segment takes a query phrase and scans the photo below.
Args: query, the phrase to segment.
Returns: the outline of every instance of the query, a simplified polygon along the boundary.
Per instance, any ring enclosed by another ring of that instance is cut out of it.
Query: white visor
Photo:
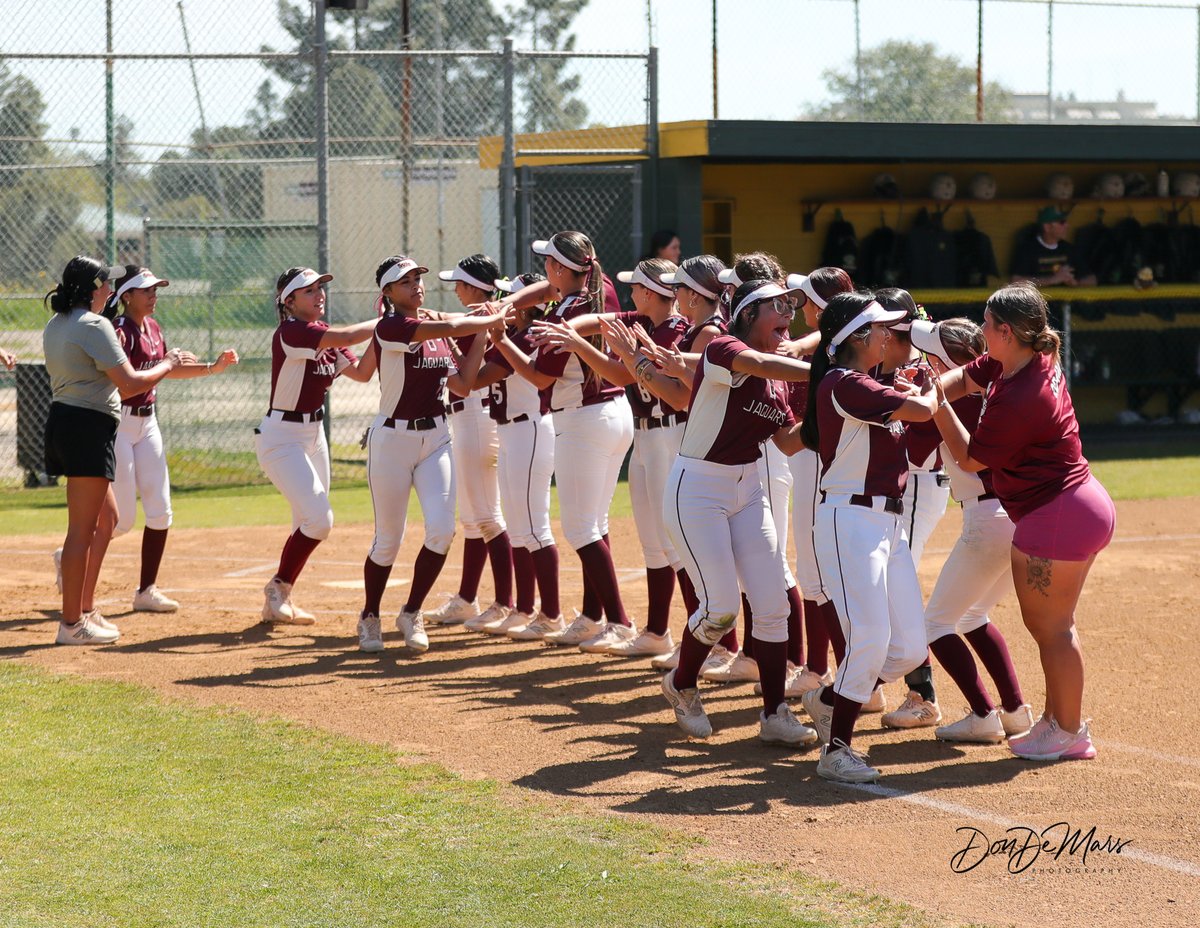
[[[923,352],[936,356],[949,367],[954,368],[961,366],[952,360],[941,338],[940,324],[918,319],[911,322],[910,337],[913,345]]]
[[[698,284],[681,266],[674,272],[660,275],[660,281],[666,286],[684,286],[711,300],[717,299],[718,295],[710,290]]]
[[[415,270],[423,274],[428,273],[429,269],[419,265],[411,259],[407,259],[394,265],[386,271],[380,280],[379,286],[381,291],[388,285],[401,279],[409,273]],[[483,289],[487,289],[485,284]]]
[[[105,271],[107,281],[112,282],[124,276],[126,272],[126,266],[108,266],[102,269]]]
[[[841,329],[831,341],[827,350],[831,359],[838,347],[853,333],[864,326],[879,323],[890,325],[905,318],[907,314],[905,311],[887,311],[878,302],[873,300],[855,317]]]
[[[824,310],[827,305],[827,301],[816,293],[809,276],[800,274],[788,275],[787,284],[789,287],[801,290],[807,299],[811,301],[819,310]]]
[[[718,275],[718,279],[720,283],[736,287],[740,286],[743,282],[738,276],[732,267],[722,271]]]
[[[733,310],[731,320],[736,320],[741,311],[748,306],[758,301],[787,295],[798,291],[780,286],[774,282],[770,282],[753,290],[742,299]]]
[[[622,271],[617,274],[617,280],[626,284],[639,284],[662,296],[673,299],[675,294],[669,287],[662,283],[653,280],[642,272],[640,267],[632,271]]]
[[[331,281],[334,277],[328,273],[323,275],[310,268],[306,268],[286,285],[277,298],[278,303],[283,304],[289,296],[299,289],[303,289],[317,283]]]
[[[549,240],[538,240],[533,242],[531,247],[534,253],[544,256],[552,257],[562,265],[574,271],[582,273],[588,271],[588,266],[582,265],[568,259],[556,248],[553,238]]]
[[[114,295],[114,300],[119,300],[122,295],[130,290],[169,286],[168,280],[158,278],[152,273],[148,271],[138,274],[131,278],[117,289]]]
[[[521,275],[513,279],[497,279],[493,281],[494,286],[497,291],[508,293],[514,293],[524,288],[527,284]]]
[[[491,293],[495,287],[471,275],[460,266],[456,266],[453,270],[445,271],[440,271],[438,274],[439,279],[445,282],[456,281],[461,281],[480,290]]]

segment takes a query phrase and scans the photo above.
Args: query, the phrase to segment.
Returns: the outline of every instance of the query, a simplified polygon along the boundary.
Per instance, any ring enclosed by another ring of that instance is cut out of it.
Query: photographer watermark
[[[950,857],[950,868],[957,873],[969,872],[993,857],[1006,857],[1006,869],[1016,875],[1028,870],[1041,859],[1039,870],[1050,867],[1068,872],[1112,872],[1112,857],[1120,854],[1131,844],[1131,839],[1122,839],[1110,834],[1103,837],[1097,836],[1095,825],[1086,831],[1063,821],[1038,830],[1024,826],[1014,826],[1007,829],[1001,837],[993,840],[979,828],[972,826],[961,826],[955,830],[965,841],[965,845]]]

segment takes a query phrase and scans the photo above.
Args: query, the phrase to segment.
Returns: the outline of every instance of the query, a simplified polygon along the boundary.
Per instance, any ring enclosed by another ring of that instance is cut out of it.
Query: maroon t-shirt
[[[151,316],[145,317],[142,330],[129,316],[121,315],[112,321],[118,341],[134,369],[138,371],[143,371],[154,367],[165,358],[166,350],[165,339],[156,320]],[[134,408],[153,405],[156,397],[156,386],[143,393],[120,400],[123,406]]]
[[[540,391],[527,379],[514,373],[511,365],[497,347],[493,345],[485,352],[484,363],[494,363],[508,371],[509,375],[490,386],[489,416],[498,422],[507,422],[521,415],[537,413],[544,415],[549,409],[550,388]],[[509,330],[508,338],[528,356],[535,350],[531,343],[530,329],[526,328],[519,331]]]
[[[669,348],[680,344],[688,329],[688,323],[683,317],[675,315],[669,317],[660,324],[656,324],[647,316],[634,312],[618,312],[616,318],[630,327],[639,322],[650,336],[654,343],[664,348]],[[635,418],[658,418],[678,411],[672,406],[646,390],[636,382],[626,387],[626,392]]]
[[[890,387],[880,383],[868,374],[843,368],[833,368],[818,384],[816,405],[820,437],[819,450],[822,467],[820,488],[828,494],[901,497],[908,478],[908,462],[904,441],[905,422],[890,422],[892,414],[905,402],[905,397]]]
[[[985,354],[964,367],[965,374],[984,391],[984,407],[969,446],[970,457],[991,469],[996,494],[1014,522],[1053,499],[1066,490],[1085,483],[1091,474],[1087,460],[1083,457],[1076,416],[1061,368],[1055,356],[1039,354],[1009,379],[1002,377],[1002,364]]]
[[[386,417],[409,420],[444,415],[445,411],[447,378],[456,368],[448,343],[444,338],[414,340],[421,319],[392,313],[384,316],[376,327],[372,343],[377,358],[381,392],[379,412]]]
[[[272,409],[312,413],[323,406],[328,388],[337,375],[358,359],[348,348],[319,348],[320,342],[329,325],[323,322],[306,322],[290,317],[276,329],[272,341],[272,384],[270,405]]]
[[[623,394],[623,388],[616,386],[605,380],[583,362],[573,352],[555,351],[539,348],[532,359],[537,371],[557,378],[550,391],[550,407],[552,411],[577,408],[611,400]],[[546,318],[555,323],[564,323],[578,316],[591,313],[590,304],[577,293],[568,295],[549,312]]]
[[[752,463],[761,456],[761,445],[780,429],[796,424],[787,402],[786,392],[777,381],[732,371],[733,358],[750,348],[734,336],[719,335],[708,344],[698,366],[692,390],[689,414],[681,444],[680,455],[726,465],[742,465]]]

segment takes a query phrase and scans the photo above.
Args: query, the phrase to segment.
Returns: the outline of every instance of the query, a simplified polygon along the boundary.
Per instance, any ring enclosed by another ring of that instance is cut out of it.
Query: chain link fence
[[[130,0],[60,0],[52,17],[39,5],[26,5],[11,18],[0,52],[0,341],[21,360],[15,373],[0,371],[0,485],[41,482],[41,425],[50,397],[41,361],[42,298],[70,256],[81,252],[147,266],[170,281],[155,310],[168,342],[208,360],[232,346],[243,361],[219,377],[164,382],[158,393],[158,414],[176,487],[263,481],[253,451],[252,430],[269,403],[274,280],[288,266],[321,266],[323,239],[334,276],[326,311],[332,325],[368,318],[375,312],[375,267],[390,254],[409,253],[437,272],[478,251],[494,255],[514,274],[526,250],[515,242],[516,177],[511,156],[523,133],[550,133],[566,148],[579,130],[613,125],[610,148],[627,152],[648,150],[649,56],[538,52],[536,44],[563,47],[570,18],[553,4],[535,3],[504,15],[467,0],[372,0],[370,13],[327,12],[324,56],[317,47],[313,4],[296,0],[246,0],[237,6],[235,29],[227,5],[195,0],[160,3]],[[342,380],[331,391],[328,423],[335,479],[362,478],[361,435],[378,406],[378,386]],[[454,293],[429,275],[427,306],[457,310]],[[325,63],[327,160],[321,159],[318,62]],[[523,233],[539,238],[557,230],[558,216],[533,213]],[[481,149],[490,143],[506,149],[508,170],[482,166]],[[324,216],[320,207],[322,165],[329,192]],[[504,39],[510,32],[535,47],[525,51]],[[107,43],[106,7],[111,10],[111,44]]]

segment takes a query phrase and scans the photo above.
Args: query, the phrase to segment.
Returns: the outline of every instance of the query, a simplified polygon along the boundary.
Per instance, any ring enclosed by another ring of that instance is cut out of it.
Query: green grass
[[[913,909],[771,868],[706,861],[698,840],[601,816],[568,814],[561,806],[490,782],[466,781],[433,764],[401,764],[389,750],[279,721],[264,721],[236,711],[190,708],[133,686],[51,675],[43,670],[7,663],[0,665],[0,881],[0,926],[76,926],[405,926],[749,925],[798,927],[820,925],[918,926],[930,921]]]

